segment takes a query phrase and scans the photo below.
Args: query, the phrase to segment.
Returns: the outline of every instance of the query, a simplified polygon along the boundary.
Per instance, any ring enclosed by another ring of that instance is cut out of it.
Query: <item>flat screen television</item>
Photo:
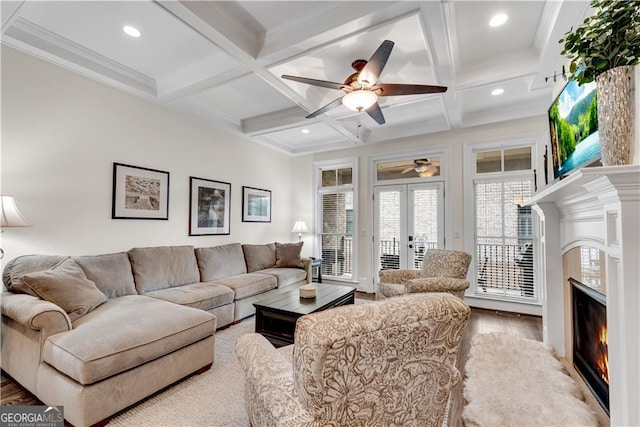
[[[598,129],[597,106],[597,91],[595,82],[581,85],[571,78],[564,87],[549,109],[548,113],[551,139],[554,179],[561,178],[578,168],[591,164],[599,160],[601,156],[600,142]]]

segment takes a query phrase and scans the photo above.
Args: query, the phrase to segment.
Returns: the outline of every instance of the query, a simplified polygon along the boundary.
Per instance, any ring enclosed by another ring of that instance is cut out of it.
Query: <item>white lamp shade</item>
[[[6,196],[2,195],[0,201],[0,227],[25,227],[31,225],[24,217],[20,212],[14,200],[13,196]]]
[[[300,233],[304,233],[308,232],[307,226],[306,225],[304,221],[300,220],[298,220],[294,225],[292,232]]]
[[[357,111],[367,110],[370,107],[377,102],[378,97],[374,92],[367,90],[355,90],[345,95],[342,99],[342,103],[346,106],[352,110]]]

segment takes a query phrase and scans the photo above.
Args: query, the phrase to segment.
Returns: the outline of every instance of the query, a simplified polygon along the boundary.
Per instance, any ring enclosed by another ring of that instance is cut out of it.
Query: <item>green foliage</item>
[[[592,0],[591,5],[597,10],[593,15],[585,19],[583,24],[575,29],[571,29],[559,43],[564,43],[564,48],[561,53],[570,59],[570,72],[575,73],[574,78],[581,84],[591,82],[601,73],[618,66],[639,64],[640,56],[640,2],[636,0]]]
[[[558,102],[555,102],[551,108],[549,114],[551,119],[556,125],[556,134],[560,153],[559,154],[560,161],[565,161],[575,150],[577,144],[594,132],[598,130],[597,109],[597,96],[593,96],[586,107],[581,109],[579,105],[576,105],[569,115],[565,118],[560,117],[558,106]],[[576,109],[580,110],[574,115]]]

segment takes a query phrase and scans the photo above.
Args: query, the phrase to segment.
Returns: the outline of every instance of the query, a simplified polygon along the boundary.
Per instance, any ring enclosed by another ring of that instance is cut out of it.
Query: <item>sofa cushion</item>
[[[250,244],[246,244],[242,245],[244,256],[246,262],[247,270],[250,273],[268,268],[274,267],[276,263],[276,248],[274,243],[269,244],[258,245]]]
[[[95,285],[92,281],[88,280],[82,268],[70,258],[66,258],[51,269],[39,272],[28,273],[22,276],[21,280],[35,295],[60,307],[68,314],[70,320],[73,321],[83,316],[107,300],[105,296]]]
[[[159,247],[133,248],[128,251],[137,291],[141,294],[151,291],[200,282],[199,272],[193,246],[163,246]]]
[[[277,287],[277,279],[272,275],[253,273],[245,274],[218,279],[215,283],[220,284],[232,289],[235,294],[235,300],[239,300],[268,291]]]
[[[97,288],[105,294],[109,298],[113,298],[126,295],[135,295],[136,291],[130,262],[127,253],[121,252],[119,253],[98,255],[94,256],[78,256],[72,258],[84,271],[88,279],[94,282]]]
[[[276,249],[276,267],[297,267],[299,268],[303,266],[301,257],[301,253],[302,247],[304,242],[301,241],[297,243],[281,243],[277,242],[275,243]]]
[[[267,274],[275,276],[277,279],[277,287],[280,288],[302,281],[306,281],[306,271],[302,269],[296,268],[272,268],[268,269],[262,270],[258,273],[263,274]]]
[[[207,312],[140,295],[130,295],[110,300],[90,313],[74,322],[74,330],[50,336],[45,343],[43,351],[43,361],[85,386],[135,367],[170,353],[214,334],[216,326],[216,317]]]
[[[20,278],[26,274],[50,269],[58,264],[66,258],[66,256],[52,255],[24,255],[13,259],[6,264],[3,273],[3,281],[8,290],[15,293],[26,293],[38,297],[29,287],[24,284]]]
[[[204,282],[212,281],[224,277],[248,273],[247,272],[244,255],[241,244],[236,243],[212,247],[196,248],[195,252],[200,273],[200,280]]]
[[[234,299],[234,291],[227,287],[219,284],[208,282],[202,282],[149,292],[144,295],[182,305],[203,310],[210,310],[214,308],[233,303]]]

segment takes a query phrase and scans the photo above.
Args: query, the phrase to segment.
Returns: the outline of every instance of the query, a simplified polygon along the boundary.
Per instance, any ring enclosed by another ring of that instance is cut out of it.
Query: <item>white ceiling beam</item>
[[[421,22],[423,26],[424,37],[428,44],[428,50],[432,53],[434,70],[441,84],[450,88],[456,86],[455,60],[457,44],[451,37],[456,33],[451,30],[453,23],[449,21],[451,5],[438,2],[425,2],[421,7]],[[458,128],[461,124],[461,112],[454,91],[449,90],[441,95],[445,106],[446,117],[448,122],[447,127]]]

